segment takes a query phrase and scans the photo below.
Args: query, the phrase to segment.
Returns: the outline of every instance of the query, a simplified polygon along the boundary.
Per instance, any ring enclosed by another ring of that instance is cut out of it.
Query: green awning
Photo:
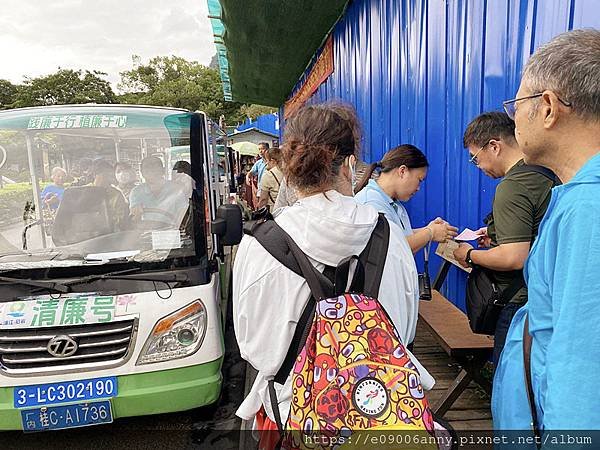
[[[260,104],[277,107],[283,104],[310,61],[344,11],[348,0],[246,0],[242,2],[238,0],[208,0],[209,12],[214,33],[223,84],[225,99]]]

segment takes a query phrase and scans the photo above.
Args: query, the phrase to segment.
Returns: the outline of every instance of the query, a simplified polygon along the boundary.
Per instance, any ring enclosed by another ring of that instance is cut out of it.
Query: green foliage
[[[260,115],[275,111],[275,109],[258,105],[243,104],[235,102],[226,102],[223,97],[222,85],[215,57],[210,68],[196,62],[175,56],[157,56],[144,63],[139,56],[132,56],[133,69],[120,73],[121,79],[118,87],[123,93],[116,96],[108,81],[104,79],[105,73],[97,71],[60,69],[55,73],[43,77],[27,78],[23,84],[15,85],[5,80],[0,80],[0,109],[23,107],[68,104],[97,103],[102,104],[110,103],[139,104],[176,107],[193,111],[202,110],[217,122],[222,115],[228,125],[235,125],[242,122],[248,117],[254,119]]]
[[[277,109],[272,107],[253,104],[249,105],[244,104],[240,108],[241,113],[246,117],[254,120],[259,116],[272,113],[277,112]]]
[[[15,100],[16,95],[18,90],[17,86],[6,80],[0,79],[0,109],[5,109],[10,107],[10,106]]]
[[[105,73],[97,71],[87,71],[64,69],[59,69],[56,73],[41,77],[29,78],[19,87],[12,107],[18,107],[89,103],[115,103],[116,97],[108,81],[104,80]]]
[[[222,87],[218,70],[200,64],[177,56],[159,57],[152,58],[147,64],[143,64],[138,56],[133,56],[134,69],[121,72],[121,82],[118,88],[126,92],[118,98],[121,103],[157,105],[204,111],[212,118],[216,120],[223,114],[226,122],[230,124],[242,122],[247,115],[240,108],[250,106],[234,102],[226,102],[223,98]]]
[[[33,200],[32,188],[30,183],[24,182],[23,183],[5,184],[0,189],[0,225],[3,225],[17,222],[21,220],[26,202]]]

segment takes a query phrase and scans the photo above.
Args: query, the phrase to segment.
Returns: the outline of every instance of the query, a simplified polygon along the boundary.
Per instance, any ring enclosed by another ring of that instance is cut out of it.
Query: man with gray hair
[[[252,183],[252,178],[255,177],[257,178],[257,197],[260,197],[261,189],[260,190],[261,181],[266,169],[266,153],[269,148],[269,144],[266,142],[262,142],[258,144],[259,154],[260,158],[255,162],[251,169],[246,175],[246,180],[249,185],[253,184]]]
[[[600,428],[600,210],[600,65],[600,30],[576,30],[559,35],[536,51],[525,67],[521,83],[515,98],[503,103],[507,114],[515,119],[516,127],[515,136],[528,164],[542,165],[554,171],[564,184],[553,189],[547,212],[526,264],[526,278],[530,301],[514,315],[494,381],[492,409],[495,429],[528,430],[533,423],[535,436],[558,430],[590,430]]]
[[[43,206],[53,211],[57,210],[59,205],[62,200],[65,188],[64,184],[67,179],[67,173],[61,166],[55,166],[51,172],[51,178],[53,183],[46,186],[40,194]]]

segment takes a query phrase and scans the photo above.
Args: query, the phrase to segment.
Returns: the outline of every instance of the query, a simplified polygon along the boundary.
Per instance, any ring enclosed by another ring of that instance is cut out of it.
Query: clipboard
[[[466,268],[460,265],[456,260],[453,255],[454,250],[459,247],[459,242],[452,240],[448,240],[445,242],[439,243],[436,249],[435,254],[439,256],[446,261],[454,265],[460,269],[468,273],[472,272],[472,268]]]

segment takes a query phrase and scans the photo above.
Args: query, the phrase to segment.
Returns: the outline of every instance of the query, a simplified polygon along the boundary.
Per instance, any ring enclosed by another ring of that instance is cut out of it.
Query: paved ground
[[[222,396],[216,408],[178,413],[118,420],[112,424],[79,429],[31,434],[16,432],[0,433],[0,450],[27,450],[32,449],[55,450],[87,449],[126,450],[150,449],[159,450],[206,450],[229,450],[238,449],[240,422],[234,414],[243,397],[245,370],[245,363],[241,360],[236,344],[230,317],[229,316],[225,341],[227,349],[223,371],[224,377],[224,386]]]

